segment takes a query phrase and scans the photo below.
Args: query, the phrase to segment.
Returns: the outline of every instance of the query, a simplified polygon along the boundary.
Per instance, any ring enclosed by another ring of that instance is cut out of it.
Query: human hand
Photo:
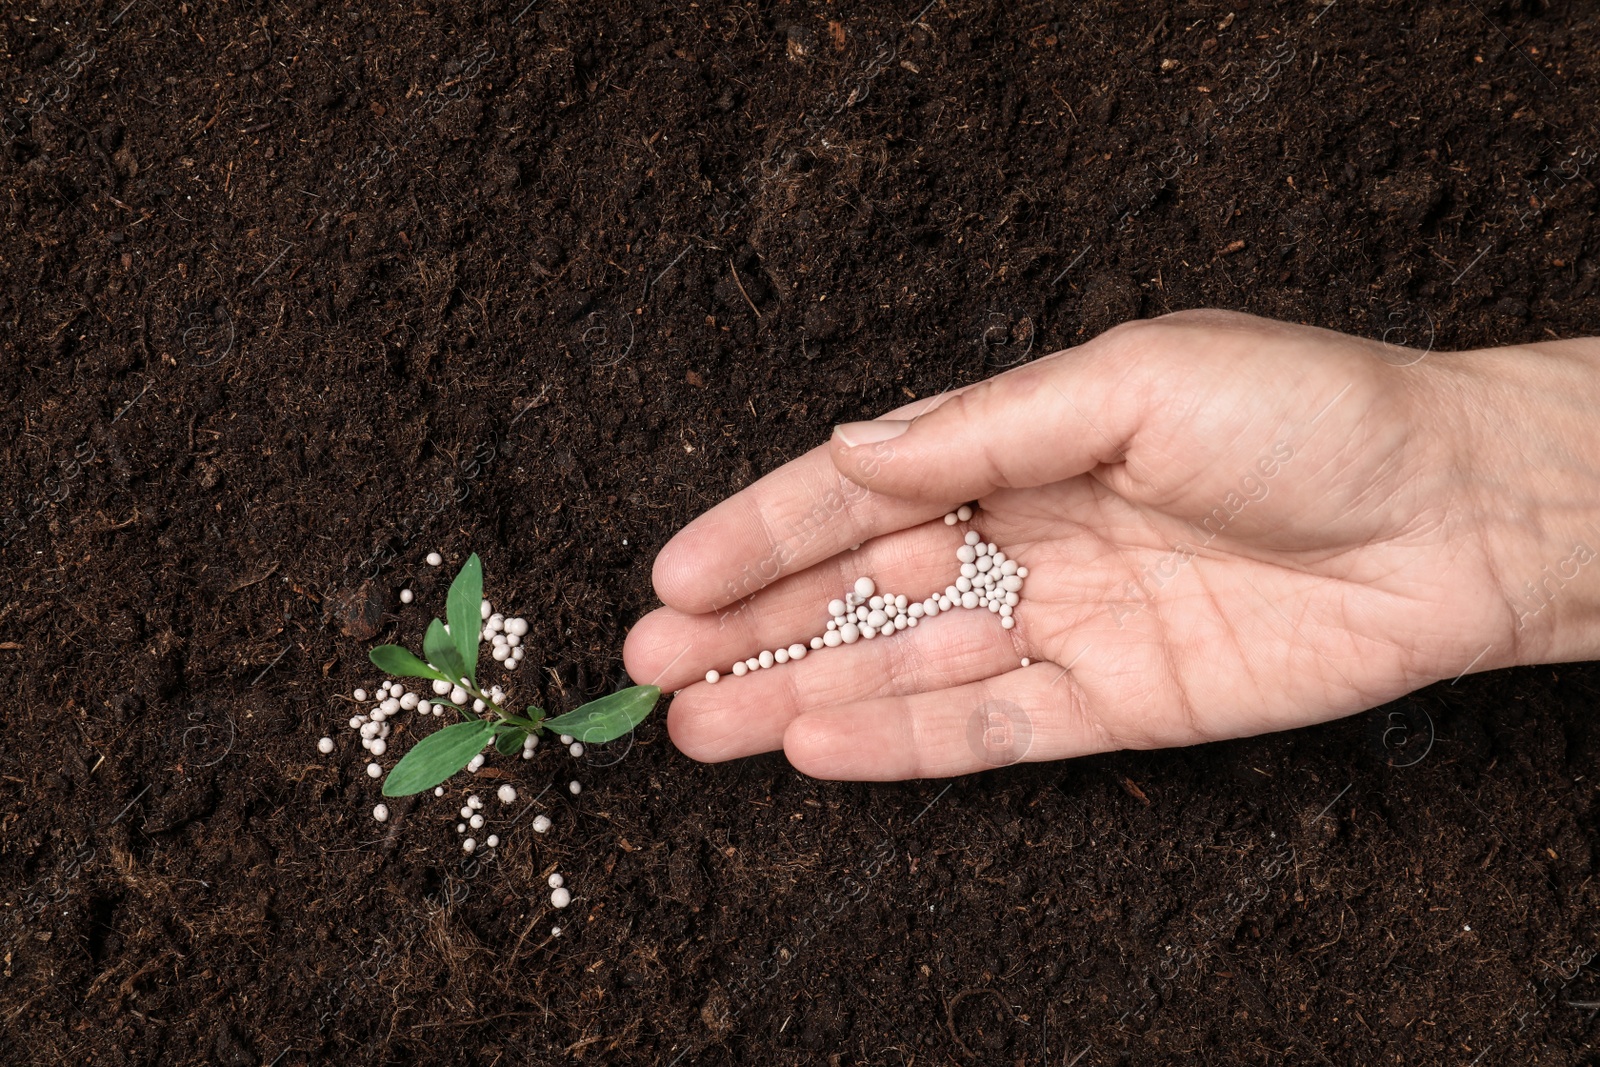
[[[1333,332],[1206,310],[1124,325],[1082,345],[868,423],[857,423],[694,520],[660,551],[653,580],[665,605],[635,626],[624,651],[630,676],[677,690],[668,723],[674,742],[694,759],[720,760],[782,748],[798,770],[825,778],[892,779],[960,774],[1017,758],[1053,759],[1109,750],[1183,745],[1291,728],[1369,708],[1433,681],[1495,666],[1592,655],[1600,648],[1600,567],[1586,567],[1600,541],[1594,428],[1600,380],[1592,341],[1433,357]],[[972,526],[1031,571],[1009,632],[987,611],[951,611],[912,629],[708,686],[704,671],[821,633],[828,603],[861,574],[916,601],[952,582],[962,531],[938,520],[958,502],[980,501]],[[1027,736],[1026,748],[986,749],[984,729],[998,714]],[[1562,594],[1523,599],[1520,589],[1559,568]]]

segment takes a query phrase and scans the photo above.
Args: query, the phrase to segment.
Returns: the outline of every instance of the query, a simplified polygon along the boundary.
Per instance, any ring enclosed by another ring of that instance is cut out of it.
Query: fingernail
[[[902,435],[911,425],[910,421],[884,419],[835,425],[834,434],[848,447],[855,447],[882,442]]]

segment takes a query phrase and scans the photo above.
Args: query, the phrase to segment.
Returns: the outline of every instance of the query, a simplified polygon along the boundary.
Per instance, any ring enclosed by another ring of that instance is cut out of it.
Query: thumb
[[[1103,463],[1120,463],[1140,421],[1142,404],[1151,391],[1130,379],[1137,364],[1125,360],[1115,367],[1103,348],[1091,354],[1086,346],[1049,356],[947,396],[931,410],[910,419],[885,418],[836,426],[830,444],[832,458],[841,475],[874,492],[905,499],[944,503],[982,498],[997,489],[1035,487],[1078,476]]]

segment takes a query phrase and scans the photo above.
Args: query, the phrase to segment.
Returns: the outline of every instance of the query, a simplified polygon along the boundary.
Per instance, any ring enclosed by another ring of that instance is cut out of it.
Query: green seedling
[[[433,699],[431,703],[452,708],[465,720],[434,732],[414,745],[388,774],[381,791],[388,797],[406,796],[432,789],[463,769],[492,742],[500,754],[517,754],[528,735],[543,732],[570,736],[584,743],[605,743],[627,734],[646,718],[658,701],[662,691],[657,686],[634,686],[593,701],[565,714],[548,719],[542,709],[530,705],[522,716],[502,708],[476,681],[481,637],[482,567],[479,557],[473,553],[454,580],[447,595],[446,622],[434,618],[425,633],[421,658],[397,644],[374,647],[369,654],[374,665],[390,675],[443,682],[468,694],[467,708],[447,699]],[[484,710],[481,715],[470,708],[471,701],[483,701]]]

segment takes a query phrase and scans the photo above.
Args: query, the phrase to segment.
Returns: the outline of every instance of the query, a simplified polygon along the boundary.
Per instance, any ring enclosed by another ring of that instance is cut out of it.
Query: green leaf
[[[519,755],[527,735],[525,730],[519,728],[501,732],[495,740],[496,749],[501,755],[512,756]]]
[[[482,564],[475,552],[463,566],[451,585],[447,598],[447,619],[454,644],[463,667],[462,676],[474,681],[483,624],[481,613],[482,595]]]
[[[408,650],[396,645],[382,645],[374,648],[368,653],[372,663],[385,673],[399,677],[421,678],[451,681],[443,673],[432,668]]]
[[[412,795],[435,787],[462,769],[483,749],[495,732],[496,723],[485,720],[475,720],[445,727],[424,738],[411,748],[387,776],[382,789],[383,795],[393,797]]]
[[[553,733],[569,735],[584,743],[599,743],[613,740],[628,733],[646,718],[660,698],[661,690],[655,686],[635,686],[591,702],[567,714],[543,721],[540,725]]]
[[[428,660],[449,676],[446,680],[450,681],[452,685],[459,685],[459,679],[467,676],[464,666],[460,661],[458,650],[452,640],[452,635],[445,632],[444,625],[439,619],[433,619],[424,637],[424,653]]]

